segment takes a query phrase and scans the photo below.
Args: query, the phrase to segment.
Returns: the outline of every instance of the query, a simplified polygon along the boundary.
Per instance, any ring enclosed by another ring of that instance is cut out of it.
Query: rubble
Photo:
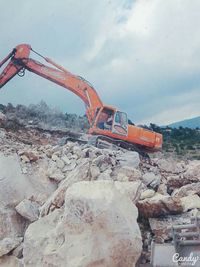
[[[159,243],[163,243],[172,239],[172,226],[175,224],[185,224],[190,223],[191,213],[192,212],[186,212],[188,213],[184,213],[177,215],[168,215],[164,217],[156,218],[149,218],[149,222],[152,233],[153,231],[154,236],[154,240]]]
[[[66,117],[57,113],[47,118],[49,110],[45,111],[43,116],[40,108],[45,109],[45,104],[40,106],[25,108],[21,105],[16,108],[9,105],[2,110],[2,121],[0,116],[0,250],[0,266],[22,266],[25,261],[25,266],[42,266],[43,262],[60,266],[66,266],[65,262],[68,261],[70,266],[76,267],[81,266],[123,266],[132,267],[140,256],[139,262],[148,263],[150,259],[150,244],[153,239],[161,243],[171,241],[171,228],[173,224],[181,224],[189,222],[192,213],[200,208],[200,161],[181,161],[175,158],[165,158],[162,153],[151,155],[149,161],[142,160],[137,152],[122,150],[99,149],[88,144],[80,144],[76,142],[66,141],[66,135],[71,134],[66,129]],[[141,239],[144,244],[141,252]],[[120,234],[116,235],[115,229]],[[85,252],[86,258],[82,257]]]
[[[25,158],[25,162],[36,162],[39,158],[39,157],[35,151],[20,151],[17,153],[21,156],[22,162]]]

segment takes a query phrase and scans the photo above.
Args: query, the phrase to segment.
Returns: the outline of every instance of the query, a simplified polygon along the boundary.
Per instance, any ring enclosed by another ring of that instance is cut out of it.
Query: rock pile
[[[81,145],[73,142],[61,143],[62,136],[45,133],[39,130],[24,129],[17,133],[4,128],[2,122],[0,132],[0,266],[32,266],[107,267],[132,267],[150,261],[149,245],[153,239],[157,242],[169,242],[171,238],[170,229],[173,223],[181,223],[189,222],[191,215],[196,209],[200,209],[200,161],[177,161],[171,158],[165,159],[161,153],[153,156],[149,162],[143,161],[136,152],[121,150],[112,151],[112,150],[96,148],[87,144]]]

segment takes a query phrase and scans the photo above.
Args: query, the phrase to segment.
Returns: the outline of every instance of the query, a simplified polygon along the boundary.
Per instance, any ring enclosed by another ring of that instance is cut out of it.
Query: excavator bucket
[[[172,229],[173,243],[168,243],[160,244],[152,242],[151,247],[151,265],[149,266],[156,267],[162,267],[185,266],[200,266],[200,219],[197,215],[191,218],[191,224],[173,225]]]
[[[174,245],[170,243],[159,244],[152,242],[151,251],[151,266],[154,267],[171,267],[178,266],[178,264],[174,262],[173,261],[173,255],[176,253]]]
[[[198,216],[194,216],[196,217],[191,218],[191,224],[175,225],[174,225],[172,229],[173,233],[173,238],[176,251],[178,254],[180,258],[184,258],[188,260],[189,261],[184,263],[189,265],[196,266],[200,266],[200,219]]]

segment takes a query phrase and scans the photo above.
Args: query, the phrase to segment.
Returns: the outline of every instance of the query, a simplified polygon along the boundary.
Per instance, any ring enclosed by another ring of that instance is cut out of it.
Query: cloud
[[[128,113],[135,122],[152,122],[164,124],[200,114],[200,109],[197,103],[198,92],[200,88],[200,30],[198,26],[200,22],[199,12],[200,8],[200,2],[196,0],[191,1],[185,0],[140,0],[136,1],[122,0],[109,0],[95,1],[91,0],[79,1],[66,0],[54,1],[28,1],[22,0],[20,4],[14,1],[9,0],[1,2],[0,28],[1,26],[0,58],[4,57],[16,44],[23,42],[30,43],[34,49],[53,59],[74,73],[83,76],[92,83],[105,103],[116,106]],[[43,99],[48,103],[69,112],[84,113],[84,107],[77,97],[59,87],[32,74],[27,74],[24,79],[15,78],[6,85],[0,93],[0,102],[29,103]]]

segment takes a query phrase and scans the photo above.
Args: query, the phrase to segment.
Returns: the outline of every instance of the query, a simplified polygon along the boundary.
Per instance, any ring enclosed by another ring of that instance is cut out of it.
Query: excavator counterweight
[[[22,44],[15,47],[11,53],[4,59],[0,63],[0,67],[4,65],[9,60],[8,64],[0,75],[0,88],[2,87],[17,74],[20,76],[24,76],[24,71],[27,70],[36,74],[59,85],[72,92],[82,99],[86,107],[86,113],[90,126],[89,133],[95,135],[97,141],[101,138],[109,142],[113,142],[116,144],[128,149],[138,150],[143,149],[150,151],[158,150],[162,148],[162,135],[144,128],[129,124],[127,114],[118,110],[117,108],[110,106],[104,105],[96,91],[92,85],[82,77],[75,75],[71,73],[63,67],[53,61],[52,60],[41,55],[32,49],[30,45],[26,44]],[[42,57],[50,66],[30,58],[30,53],[33,52]]]

